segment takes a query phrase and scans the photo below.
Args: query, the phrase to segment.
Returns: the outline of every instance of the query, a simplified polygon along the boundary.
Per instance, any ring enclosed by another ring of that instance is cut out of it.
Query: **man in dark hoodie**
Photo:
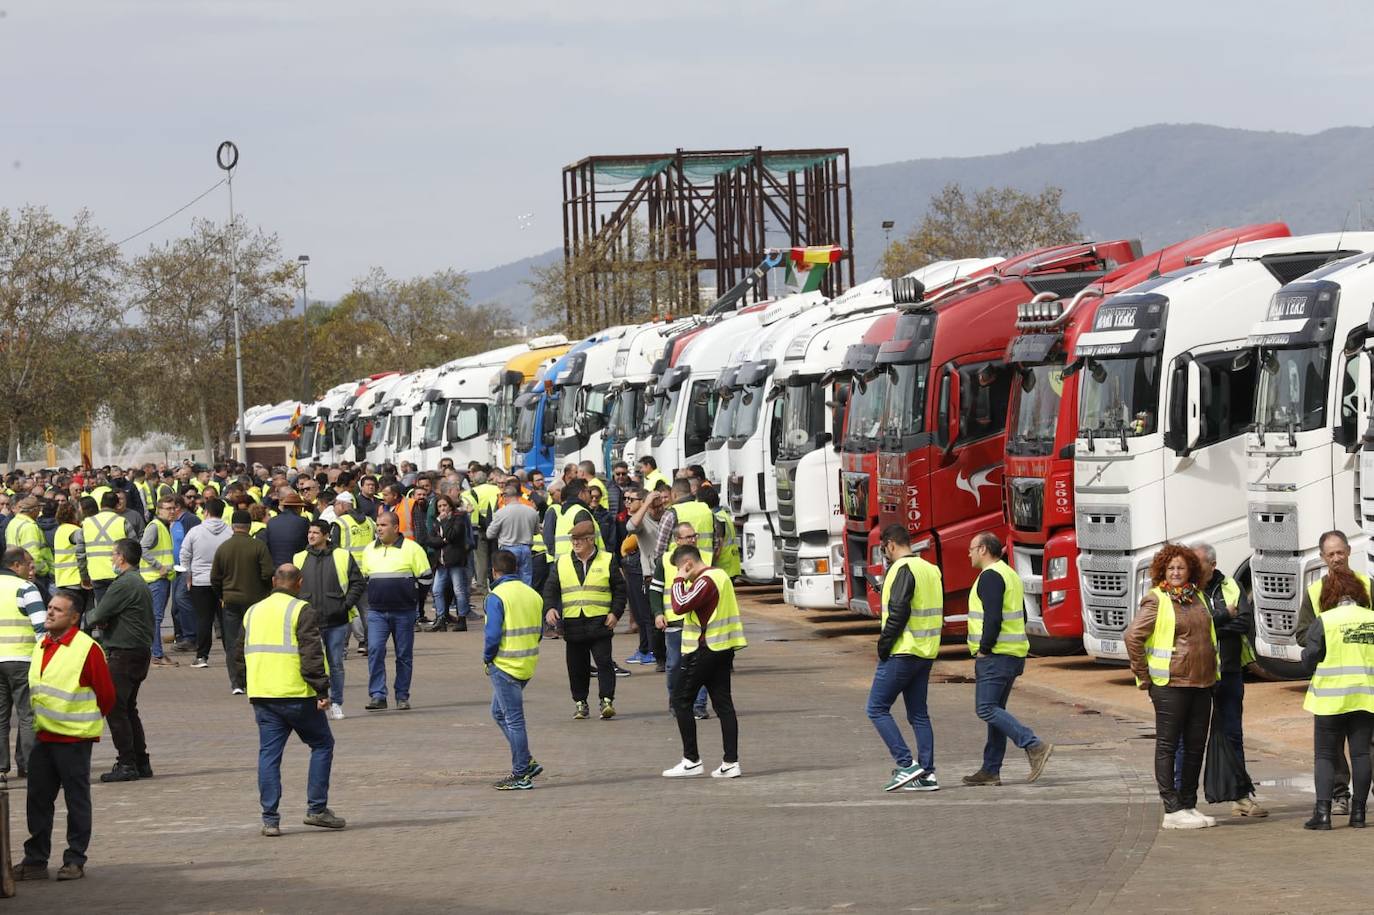
[[[235,510],[231,517],[231,536],[217,547],[212,564],[211,585],[223,604],[222,631],[226,656],[233,657],[236,649],[233,643],[243,628],[243,617],[249,607],[266,597],[271,592],[274,569],[267,545],[250,534],[251,518],[247,511]],[[246,689],[240,671],[230,664],[229,671],[232,695],[243,695]]]
[[[347,552],[336,547],[330,541],[330,522],[317,520],[309,523],[307,548],[294,556],[292,564],[301,570],[303,583],[298,596],[316,610],[328,662],[331,705],[327,712],[330,719],[343,719],[344,657],[346,651],[350,619],[365,589],[365,581],[357,564]]]

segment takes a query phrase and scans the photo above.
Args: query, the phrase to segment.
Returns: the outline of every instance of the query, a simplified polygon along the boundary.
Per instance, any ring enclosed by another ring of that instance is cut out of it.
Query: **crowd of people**
[[[637,647],[624,661],[665,675],[667,704],[680,732],[682,759],[662,773],[668,779],[704,775],[696,724],[714,710],[722,733],[722,762],[710,775],[734,779],[742,774],[731,682],[735,653],[748,645],[732,579],[739,574],[739,537],[715,487],[695,464],[667,476],[646,456],[633,469],[621,462],[603,479],[589,462],[567,465],[558,478],[446,461],[435,471],[348,464],[299,470],[225,464],[9,474],[0,497],[0,769],[8,773],[14,744],[18,777],[27,778],[28,839],[18,878],[46,880],[57,794],[65,794],[68,839],[58,880],[82,877],[91,830],[91,748],[107,721],[118,758],[101,782],[137,781],[154,775],[137,699],[151,668],[224,664],[231,694],[250,701],[259,729],[258,777],[263,836],[280,836],[280,761],[292,733],[311,747],[305,824],[334,830],[347,824],[327,806],[334,741],[329,721],[344,718],[344,661],[351,640],[368,661],[367,712],[410,710],[415,633],[483,629],[483,658],[492,686],[491,714],[511,748],[511,771],[495,788],[528,791],[544,768],[531,754],[522,697],[547,639],[563,640],[573,720],[614,718],[617,679],[631,674],[612,649],[615,630],[628,611]],[[1244,768],[1243,727],[1244,668],[1252,662],[1253,619],[1239,586],[1217,569],[1211,547],[1165,544],[1150,567],[1153,581],[1126,636],[1131,668],[1156,709],[1156,773],[1167,829],[1215,826],[1197,807],[1199,779],[1211,732],[1228,748],[1234,815],[1264,817]],[[1335,812],[1364,827],[1374,720],[1374,619],[1368,577],[1349,570],[1349,541],[1336,530],[1321,539],[1327,574],[1306,589],[1300,623],[1304,665],[1312,677],[1304,707],[1315,715],[1316,805],[1308,829],[1329,829]],[[914,553],[908,530],[895,524],[882,531],[881,630],[867,712],[895,765],[882,790],[939,791],[927,692],[943,629],[945,596],[940,568]],[[967,558],[978,574],[968,597],[967,647],[975,659],[975,713],[988,729],[981,764],[962,784],[999,786],[1008,741],[1027,754],[1028,782],[1042,775],[1054,749],[1006,708],[1029,651],[1022,584],[994,531],[973,536]],[[890,711],[900,695],[917,744],[913,755]]]

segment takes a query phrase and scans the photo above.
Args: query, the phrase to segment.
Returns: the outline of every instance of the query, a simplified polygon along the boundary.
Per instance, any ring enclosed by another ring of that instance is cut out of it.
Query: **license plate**
[[[1106,655],[1118,655],[1124,653],[1124,646],[1121,641],[1115,640],[1104,639],[1100,641],[1100,651]]]

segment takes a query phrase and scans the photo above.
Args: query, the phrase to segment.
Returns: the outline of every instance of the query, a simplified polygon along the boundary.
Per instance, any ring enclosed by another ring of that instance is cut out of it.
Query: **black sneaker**
[[[707,720],[710,716],[708,711],[705,707],[695,708],[694,706],[693,713],[694,717],[698,720]]]
[[[100,781],[104,783],[137,781],[140,777],[137,768],[116,763],[110,772],[103,773],[100,777]]]
[[[620,666],[620,665],[613,662],[613,666],[616,677],[629,677],[633,674],[631,671]]]
[[[497,790],[509,791],[510,790],[529,790],[534,787],[531,777],[528,773],[519,776],[511,775],[495,783],[494,786]]]
[[[140,779],[145,779],[152,778],[154,773],[149,760],[144,760],[139,762],[137,766],[138,775]]]
[[[364,706],[365,710],[384,710],[388,707],[386,697],[374,697]]]
[[[524,773],[526,778],[533,779],[544,772],[544,767],[535,759],[531,757],[528,765]]]

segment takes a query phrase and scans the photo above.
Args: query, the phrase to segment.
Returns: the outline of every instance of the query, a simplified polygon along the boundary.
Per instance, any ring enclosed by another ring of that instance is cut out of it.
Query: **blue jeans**
[[[527,585],[532,585],[532,551],[530,546],[522,545],[514,545],[501,548],[507,550],[514,554],[518,562],[518,574],[521,580]]]
[[[174,618],[174,630],[182,640],[195,642],[196,636],[195,612],[188,586],[189,572],[177,572],[172,587],[172,610]]]
[[[344,663],[350,629],[348,622],[340,625],[322,628],[321,634],[326,654],[330,681],[330,700],[335,705],[342,706],[345,678]]]
[[[677,682],[682,660],[681,644],[682,640],[682,628],[664,630],[665,642],[667,649],[667,657],[665,666],[668,695],[671,704]],[[704,685],[698,693],[693,704],[694,711],[699,713],[706,709],[707,697],[707,692]]]
[[[1229,673],[1223,672],[1213,692],[1213,718],[1235,750],[1238,761],[1244,766],[1245,762],[1243,739],[1243,727],[1244,675],[1242,671]],[[1175,755],[1175,789],[1181,791],[1184,744],[1180,739]]]
[[[367,653],[369,672],[369,695],[374,698],[386,698],[388,694],[386,684],[386,651],[388,635],[394,641],[396,657],[396,672],[394,687],[397,700],[409,700],[412,675],[412,657],[416,616],[414,610],[380,611],[369,609],[367,613],[367,630],[368,636]]]
[[[318,708],[315,698],[307,699],[252,703],[259,730],[260,746],[258,765],[258,781],[263,822],[267,825],[278,825],[280,820],[278,809],[281,797],[280,767],[286,743],[293,732],[311,748],[307,785],[308,813],[318,813],[327,807],[334,741],[324,712]]]
[[[1015,681],[1024,670],[1024,658],[995,654],[975,659],[975,696],[977,716],[987,724],[987,741],[985,746],[982,770],[990,774],[1000,773],[1008,738],[1020,749],[1026,749],[1039,741],[1034,734],[1005,709]]]
[[[867,705],[867,714],[886,745],[896,765],[903,768],[912,765],[912,755],[890,711],[898,696],[903,698],[908,720],[915,734],[919,765],[929,772],[934,772],[934,736],[927,705],[927,691],[933,660],[909,655],[892,655],[885,661],[880,661],[876,668]]]
[[[434,568],[434,575],[432,592],[437,619],[442,619],[450,610],[448,599],[450,585],[454,594],[452,610],[455,616],[462,617],[471,610],[470,595],[470,578],[466,566],[445,566],[439,565]]]
[[[153,658],[160,658],[164,657],[161,632],[164,615],[169,600],[171,582],[165,578],[159,578],[147,583],[152,596],[154,625],[151,649]]]
[[[497,667],[492,666],[490,676],[493,693],[491,712],[493,718],[509,742],[512,756],[512,775],[522,776],[528,768],[531,758],[528,743],[526,723],[523,707],[523,691],[528,681],[516,678]]]

